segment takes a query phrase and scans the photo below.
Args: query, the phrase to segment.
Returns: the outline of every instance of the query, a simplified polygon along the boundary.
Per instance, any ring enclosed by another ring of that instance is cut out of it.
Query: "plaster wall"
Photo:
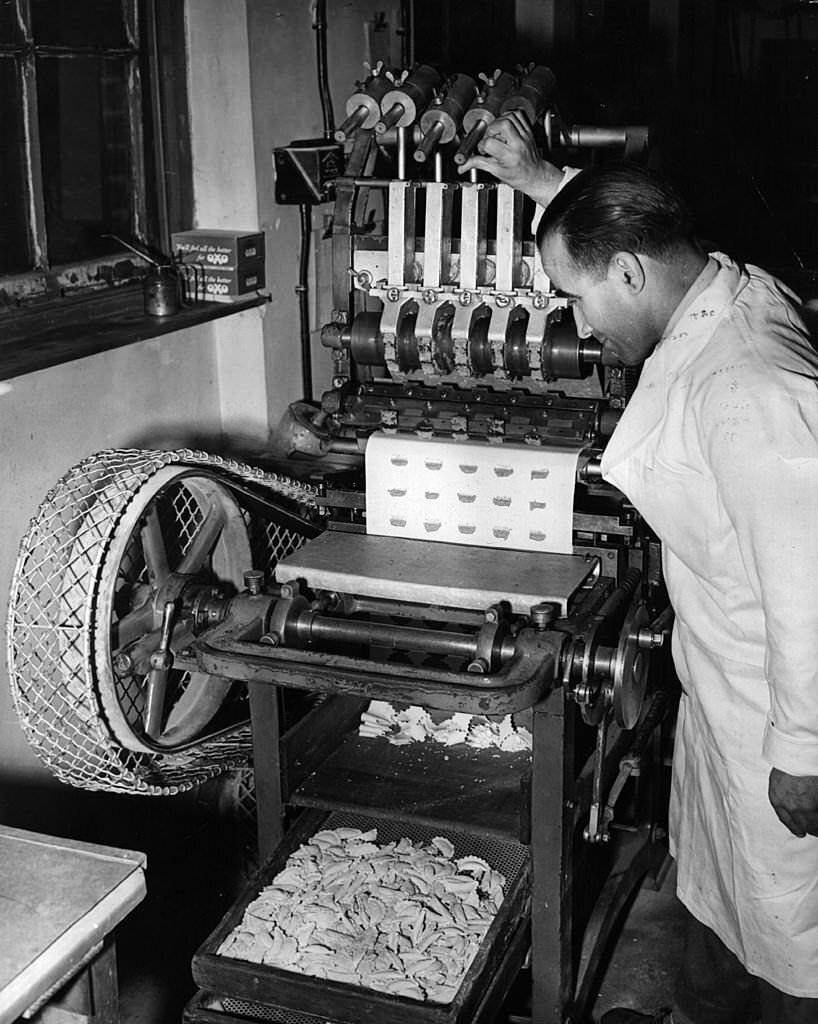
[[[262,0],[246,0],[251,94],[255,147],[255,168],[259,226],[266,232],[268,280],[271,302],[265,309],[264,332],[267,349],[267,389],[271,423],[276,424],[290,402],[302,398],[299,318],[296,292],[300,239],[298,207],[276,205],[272,149],[300,139],[322,138],[323,126],[316,56],[316,33],[313,27],[314,4],[295,0],[281,0],[275,4]],[[327,51],[329,87],[336,126],[346,117],[345,102],[365,73],[364,62],[374,65],[379,60],[400,64],[399,0],[376,3],[371,0],[327,0]],[[328,204],[312,208],[310,279],[313,397],[317,399],[331,385],[331,359],[320,343],[320,327],[330,319],[332,309],[328,254],[332,207]]]
[[[223,442],[218,403],[217,357],[214,343],[194,330],[186,330],[65,364],[0,383],[0,474],[4,483],[0,491],[0,616],[6,621],[6,602],[19,544],[35,512],[51,486],[82,458],[102,449],[112,447],[200,447],[217,450]],[[28,747],[13,711],[4,658],[0,670],[0,820],[10,821],[4,805],[9,783],[33,777],[45,781],[51,778]]]
[[[187,27],[196,227],[263,228],[267,233],[267,280],[271,303],[210,323],[0,383],[0,523],[0,619],[5,623],[7,598],[19,542],[49,488],[79,459],[107,447],[197,447],[212,451],[258,447],[290,402],[301,397],[296,284],[299,238],[297,209],[275,206],[271,150],[296,138],[320,136],[322,130],[311,5],[300,0],[188,0]],[[37,810],[20,807],[21,791],[54,792],[69,822],[71,806],[99,802],[100,794],[82,794],[55,781],[27,746],[12,706],[4,658],[0,663],[0,822],[47,829],[55,827],[44,801]],[[375,4],[362,0],[350,3],[333,0],[328,5],[330,74],[336,112],[342,116],[344,100],[363,71],[363,60],[380,57],[383,44],[400,46],[390,27],[373,32]],[[328,281],[312,278],[312,291],[317,367],[322,355],[316,332],[329,313]],[[321,239],[332,207],[314,211],[313,265],[326,265],[327,240]]]

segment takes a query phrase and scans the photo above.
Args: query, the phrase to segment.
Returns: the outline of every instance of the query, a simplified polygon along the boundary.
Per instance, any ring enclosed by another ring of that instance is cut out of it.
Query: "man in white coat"
[[[689,912],[688,931],[672,1014],[614,1010],[604,1016],[605,1024],[652,1020],[688,1024],[816,1024],[818,1020],[818,361],[793,294],[765,272],[699,248],[687,207],[668,184],[635,164],[604,164],[570,176],[538,159],[528,126],[517,116],[493,122],[480,154],[465,166],[486,169],[546,205],[537,233],[539,252],[553,287],[570,299],[578,333],[601,340],[606,361],[642,367],[639,383],[603,456],[602,475],[627,495],[661,539],[665,577],[675,614],[673,655],[683,690],[674,755],[671,807],[671,850],[677,861],[679,898]]]

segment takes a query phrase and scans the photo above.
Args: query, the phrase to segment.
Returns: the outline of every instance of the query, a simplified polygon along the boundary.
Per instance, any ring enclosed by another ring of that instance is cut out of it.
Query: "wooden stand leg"
[[[86,965],[30,1019],[30,1024],[119,1024],[119,1000],[115,942],[113,934],[109,934],[87,961]]]
[[[89,1020],[95,1024],[119,1024],[119,1001],[115,941],[112,934],[104,939],[102,950],[89,965],[88,970],[91,987],[92,1012]]]
[[[278,692],[276,687],[260,683],[249,683],[248,687],[253,739],[253,759],[258,835],[259,862],[263,863],[269,858],[280,842],[283,834],[283,805],[280,780],[281,771],[279,742],[280,730]]]

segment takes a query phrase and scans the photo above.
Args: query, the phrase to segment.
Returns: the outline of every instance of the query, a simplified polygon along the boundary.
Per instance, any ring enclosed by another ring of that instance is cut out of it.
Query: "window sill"
[[[171,316],[159,318],[144,314],[142,287],[136,284],[55,300],[26,309],[17,308],[0,311],[0,380],[5,380],[221,318],[266,303],[266,296],[255,294],[231,303],[206,302],[183,308]]]

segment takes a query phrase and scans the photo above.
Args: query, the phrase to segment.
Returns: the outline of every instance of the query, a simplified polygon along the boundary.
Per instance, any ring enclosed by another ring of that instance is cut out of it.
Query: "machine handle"
[[[160,639],[157,649],[150,656],[151,669],[147,685],[145,715],[145,734],[151,739],[157,739],[161,731],[168,675],[173,666],[174,656],[170,648],[170,642],[176,616],[176,603],[168,600],[164,605]]]

